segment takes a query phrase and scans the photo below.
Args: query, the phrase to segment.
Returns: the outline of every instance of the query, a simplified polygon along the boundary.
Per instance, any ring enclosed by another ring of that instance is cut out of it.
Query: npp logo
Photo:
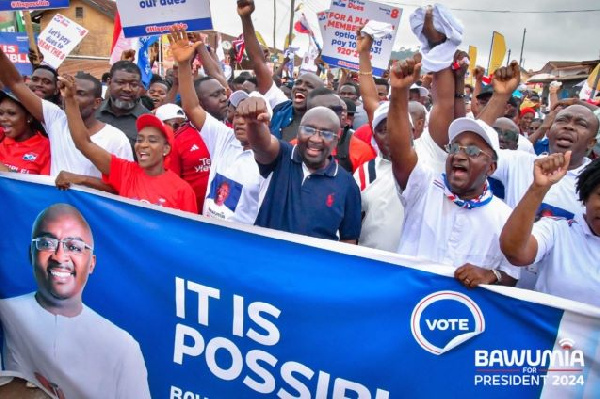
[[[413,310],[411,320],[411,331],[415,339],[423,349],[437,355],[447,352],[471,338],[485,332],[485,320],[482,312],[478,305],[468,296],[459,292],[451,291],[438,291],[422,299]]]

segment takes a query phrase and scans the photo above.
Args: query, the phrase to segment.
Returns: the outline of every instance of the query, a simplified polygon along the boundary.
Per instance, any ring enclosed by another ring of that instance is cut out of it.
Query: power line
[[[470,12],[486,13],[509,14],[551,14],[574,13],[579,13],[600,12],[600,9],[567,10],[543,10],[535,11],[531,10],[527,11],[503,10],[470,9],[468,8],[452,8],[448,8],[453,11]],[[395,5],[415,7],[418,8],[422,6],[421,4],[400,3],[393,1],[388,0],[386,3]]]

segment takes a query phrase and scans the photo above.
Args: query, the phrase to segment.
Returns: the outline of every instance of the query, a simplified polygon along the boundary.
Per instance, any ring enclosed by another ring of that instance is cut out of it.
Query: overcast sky
[[[465,29],[462,48],[467,49],[470,44],[478,48],[478,64],[485,65],[489,55],[492,33],[495,29],[504,35],[507,47],[512,50],[511,59],[519,59],[523,30],[527,29],[523,58],[525,69],[539,70],[547,61],[573,61],[592,60],[600,58],[600,12],[537,14],[470,12],[454,10],[454,15],[463,22]],[[492,2],[479,0],[446,0],[443,4],[452,9],[472,9],[530,11],[540,11],[600,9],[600,0],[541,0]],[[281,47],[289,26],[290,0],[255,0],[258,9],[254,17],[255,25],[270,46],[273,41],[273,5],[275,1],[277,5],[276,32],[277,47]],[[211,6],[215,27],[228,33],[237,35],[241,33],[241,24],[235,12],[236,0],[213,1]],[[409,16],[415,9],[415,4],[420,4],[419,0],[387,0],[382,2],[399,5],[404,10],[397,38],[396,47],[415,47],[419,44],[409,28]],[[327,8],[330,0],[305,0],[307,9],[318,10]]]

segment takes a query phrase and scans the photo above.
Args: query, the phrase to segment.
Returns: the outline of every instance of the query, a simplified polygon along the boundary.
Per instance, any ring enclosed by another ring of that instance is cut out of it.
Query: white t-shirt
[[[535,155],[535,152],[533,144],[524,136],[520,134],[518,136],[518,146],[517,150],[526,152]]]
[[[210,152],[211,164],[208,187],[202,215],[247,224],[254,224],[259,211],[259,202],[260,176],[258,166],[254,158],[253,150],[244,150],[239,140],[235,137],[234,130],[228,127],[208,114],[200,134]],[[228,184],[228,196],[225,204],[220,206],[215,203],[218,189],[223,184]]]
[[[359,245],[392,252],[396,251],[400,243],[404,221],[404,207],[397,193],[397,186],[393,175],[391,161],[384,159],[379,155],[374,159],[375,179],[371,182],[372,177],[369,171],[369,165],[372,161],[362,164],[353,176],[361,190],[361,208],[365,215],[362,221],[361,233],[358,243]]]
[[[600,307],[600,237],[595,236],[581,215],[577,215],[574,221],[568,221],[564,219],[544,218],[534,224],[532,233],[538,244],[538,249],[535,259],[539,270],[539,274],[534,290],[594,305]]]
[[[81,175],[101,177],[101,173],[76,147],[72,139],[68,125],[66,113],[56,105],[46,100],[42,100],[43,107],[44,123],[50,141],[51,157],[51,164],[50,175],[54,176],[58,175],[61,171],[65,171]],[[106,124],[102,129],[90,137],[93,142],[112,154],[119,158],[133,161],[133,156],[131,146],[127,137],[122,131],[111,125]]]
[[[290,100],[277,86],[274,82],[271,87],[263,96],[269,103],[272,109],[273,109],[279,104]]]
[[[511,265],[501,252],[499,239],[502,229],[512,210],[495,196],[487,205],[470,209],[459,207],[445,195],[444,190],[434,182],[439,175],[424,165],[420,158],[409,178],[406,188],[401,196],[405,206],[405,222],[398,254],[409,255],[458,268],[467,263],[487,269],[497,268],[518,279],[520,269]]]
[[[63,392],[66,398],[150,398],[145,363],[139,345],[132,336],[84,305],[80,315],[70,318],[52,314],[40,306],[35,299],[33,292],[25,295],[0,301],[0,318],[4,334],[3,360],[5,369],[20,372],[33,381],[37,381],[33,373],[38,372],[49,381],[58,385]]]
[[[501,181],[504,186],[505,192],[504,202],[512,208],[516,207],[523,196],[534,180],[534,164],[537,156],[522,151],[504,150],[500,150],[497,170],[493,173],[493,177]],[[541,208],[548,208],[548,213],[552,211],[552,215],[570,218],[574,215],[581,214],[583,210],[583,206],[579,200],[576,191],[576,182],[577,178],[583,169],[590,161],[588,158],[584,158],[583,165],[576,169],[568,171],[566,175],[558,182],[552,186],[550,190],[546,195]],[[565,211],[572,215],[560,214]],[[550,207],[556,208],[553,211]]]

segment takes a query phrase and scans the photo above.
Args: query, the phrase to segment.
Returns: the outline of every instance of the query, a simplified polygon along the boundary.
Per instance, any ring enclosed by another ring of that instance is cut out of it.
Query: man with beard
[[[510,214],[510,208],[492,194],[486,179],[495,171],[499,148],[497,134],[487,124],[464,117],[454,120],[449,126],[445,174],[438,175],[423,162],[411,144],[411,131],[408,113],[408,93],[411,86],[419,77],[421,64],[409,59],[394,67],[390,74],[392,90],[388,120],[389,143],[393,174],[401,190],[405,211],[405,220],[402,239],[397,252],[404,255],[410,255],[455,267],[454,277],[467,287],[474,287],[483,284],[515,285],[519,270],[510,265],[500,250],[499,239],[502,227]],[[506,80],[500,80],[497,70],[493,84],[498,91],[505,92],[508,85]],[[449,121],[453,120],[453,114],[436,112],[431,115],[432,124],[438,118]],[[453,87],[437,87],[438,96],[451,97]],[[449,67],[437,73],[453,74]],[[515,78],[505,72],[509,82]]]
[[[65,112],[52,102],[42,99],[33,92],[25,83],[15,67],[6,56],[4,52],[0,50],[0,79],[4,85],[8,87],[33,117],[44,124],[50,141],[51,161],[50,175],[55,176],[64,171],[74,174],[87,176],[102,177],[100,171],[76,149],[71,137]],[[133,158],[132,150],[124,133],[115,127],[97,120],[95,114],[102,102],[101,92],[102,88],[100,81],[88,74],[79,73],[75,78],[76,94],[82,119],[90,134],[91,140],[100,146],[118,157],[130,160]],[[97,188],[106,189],[99,179],[95,179],[93,184],[98,184]]]
[[[254,0],[237,0],[237,10],[242,22],[245,47],[247,53],[252,62],[257,81],[257,89],[269,102],[273,110],[273,116],[271,120],[271,132],[276,137],[288,142],[296,137],[301,120],[307,109],[307,99],[310,92],[315,89],[324,87],[323,81],[316,75],[312,73],[304,73],[295,80],[292,88],[291,101],[275,84],[272,77],[272,72],[267,65],[255,32],[251,16],[255,9]]]
[[[98,120],[114,126],[124,132],[129,140],[132,151],[137,137],[136,121],[139,116],[151,112],[140,103],[140,93],[142,88],[141,75],[141,71],[137,65],[128,61],[119,61],[112,65],[110,72],[110,77],[108,81],[107,98],[96,111],[96,116]]]

